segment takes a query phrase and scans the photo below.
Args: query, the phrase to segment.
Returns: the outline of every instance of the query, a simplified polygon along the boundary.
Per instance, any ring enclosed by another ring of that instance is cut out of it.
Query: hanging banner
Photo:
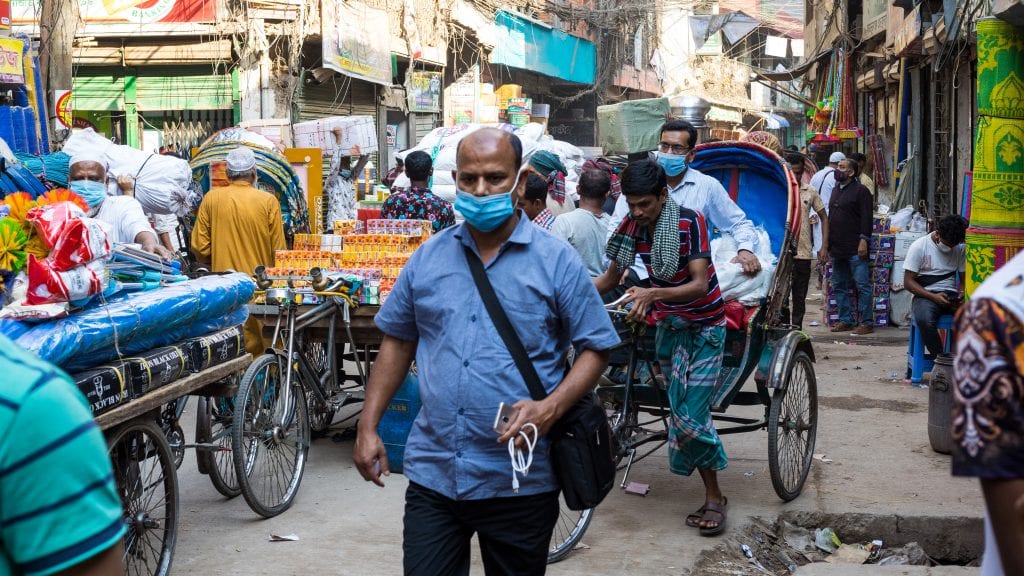
[[[23,57],[23,42],[12,38],[0,37],[0,82],[14,84],[23,84],[25,81],[25,77]]]
[[[78,0],[81,19],[87,24],[98,23],[154,23],[158,22],[175,23],[195,23],[216,21],[216,0]],[[13,25],[29,25],[36,24],[41,11],[40,0],[10,0]]]
[[[392,85],[392,73],[388,13],[384,10],[372,8],[361,2],[334,0],[323,0],[322,34],[323,66],[354,78],[388,86]]]
[[[438,113],[440,109],[442,77],[440,72],[413,71],[411,82],[409,87],[408,106],[410,112],[427,113]]]

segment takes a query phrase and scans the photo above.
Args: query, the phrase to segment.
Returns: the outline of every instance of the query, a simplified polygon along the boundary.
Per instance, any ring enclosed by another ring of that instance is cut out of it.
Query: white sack
[[[127,174],[135,179],[135,197],[141,204],[145,212],[155,214],[173,214],[179,206],[186,205],[192,173],[188,162],[173,156],[148,153],[128,146],[114,144],[90,128],[76,133],[69,137],[62,150],[71,156],[86,150],[102,153],[106,159],[109,179],[107,191],[117,195],[116,177]]]
[[[760,304],[767,295],[774,272],[776,259],[771,252],[769,237],[763,228],[757,228],[758,246],[756,255],[761,264],[761,271],[753,277],[744,274],[741,265],[730,261],[736,256],[738,250],[732,237],[727,235],[716,238],[711,241],[712,259],[724,300],[739,300],[741,304],[748,306]]]

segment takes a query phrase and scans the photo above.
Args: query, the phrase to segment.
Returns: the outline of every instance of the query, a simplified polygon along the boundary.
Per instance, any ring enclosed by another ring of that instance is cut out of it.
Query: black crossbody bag
[[[606,415],[593,392],[588,392],[554,425],[550,433],[552,465],[568,508],[577,511],[596,507],[610,491],[615,481],[616,466],[613,460],[611,432]],[[513,359],[528,388],[533,401],[542,401],[547,394],[520,338],[501,305],[480,259],[470,248],[464,246],[465,255],[476,286],[491,319]]]

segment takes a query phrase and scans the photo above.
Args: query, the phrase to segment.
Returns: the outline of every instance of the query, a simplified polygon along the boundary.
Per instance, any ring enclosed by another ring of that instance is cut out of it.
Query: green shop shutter
[[[137,68],[137,105],[139,111],[232,109],[233,105],[232,79],[229,73],[218,74],[209,66],[148,66]]]
[[[73,99],[72,106],[73,110],[92,111],[124,111],[124,70],[119,68],[94,68],[92,69],[80,69],[73,80]]]

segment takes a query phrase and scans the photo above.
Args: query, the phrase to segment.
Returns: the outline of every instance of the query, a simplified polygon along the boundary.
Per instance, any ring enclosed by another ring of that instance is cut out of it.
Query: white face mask
[[[937,235],[932,238],[938,250],[942,253],[947,254],[952,252],[953,248],[945,244]]]

